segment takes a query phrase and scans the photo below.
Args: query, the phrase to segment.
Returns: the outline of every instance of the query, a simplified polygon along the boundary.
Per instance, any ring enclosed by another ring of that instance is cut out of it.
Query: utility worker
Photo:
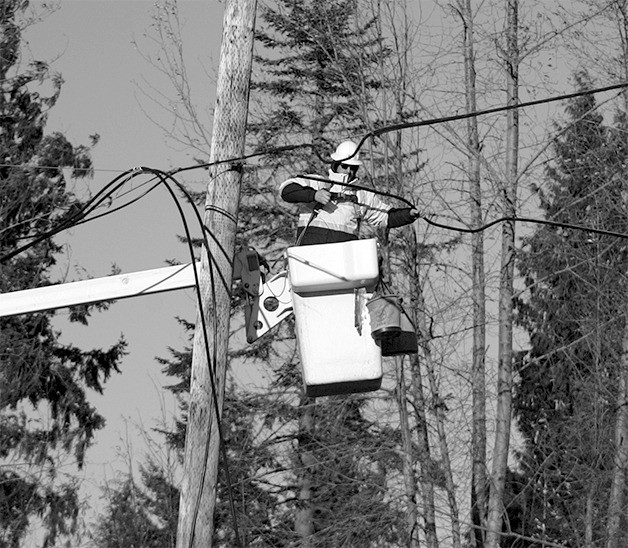
[[[352,141],[348,140],[340,143],[331,155],[333,161],[326,180],[313,175],[291,178],[283,182],[280,187],[281,197],[287,202],[301,204],[297,230],[297,245],[323,244],[349,241],[358,239],[357,233],[361,220],[366,220],[371,226],[394,228],[409,224],[418,218],[419,214],[415,208],[393,208],[384,202],[375,194],[366,190],[352,188],[350,184],[357,184],[357,172],[362,164],[356,144]]]

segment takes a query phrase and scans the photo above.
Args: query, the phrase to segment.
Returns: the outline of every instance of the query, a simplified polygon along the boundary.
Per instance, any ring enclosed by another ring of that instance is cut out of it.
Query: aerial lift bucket
[[[306,394],[311,397],[372,391],[380,388],[382,380],[381,350],[371,335],[370,318],[365,304],[377,283],[379,276],[376,241],[371,239],[338,243],[291,247],[287,249],[288,267],[291,286],[297,337],[303,378]]]

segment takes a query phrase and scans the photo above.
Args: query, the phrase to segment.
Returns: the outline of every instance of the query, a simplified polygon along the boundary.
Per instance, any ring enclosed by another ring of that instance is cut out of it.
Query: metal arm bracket
[[[241,280],[242,288],[246,294],[245,311],[245,321],[247,342],[251,344],[275,326],[292,314],[292,294],[287,272],[281,272],[266,281],[260,272],[260,257],[256,251],[249,249],[244,249],[236,255],[234,262],[233,277]]]

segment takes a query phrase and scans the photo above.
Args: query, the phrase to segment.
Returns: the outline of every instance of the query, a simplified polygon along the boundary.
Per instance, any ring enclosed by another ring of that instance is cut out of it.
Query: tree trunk
[[[427,548],[438,548],[438,541],[436,531],[434,488],[434,481],[431,471],[433,465],[429,443],[426,412],[426,406],[418,357],[411,357],[413,370],[411,387],[417,424],[417,437],[418,459],[421,469],[421,473],[419,477],[419,483],[423,507],[425,539]]]
[[[431,351],[429,339],[429,331],[423,295],[421,287],[417,283],[417,319],[420,344],[424,359],[428,382],[432,400],[432,407],[435,417],[442,471],[445,481],[445,488],[449,504],[451,532],[451,547],[456,548],[461,547],[461,541],[459,513],[447,440],[446,431],[445,403],[440,396],[436,378],[434,362]]]
[[[421,469],[419,480],[419,488],[423,505],[423,513],[425,542],[426,548],[438,548],[438,541],[436,525],[435,496],[435,481],[431,472],[433,465],[429,440],[427,417],[427,407],[419,358],[418,354],[410,357],[412,398],[416,419],[418,458]],[[412,276],[411,285],[420,289],[418,230],[415,227],[410,251],[412,269],[411,272]],[[417,326],[418,308],[424,304],[417,301],[413,315],[413,323]],[[419,345],[424,334],[418,328]]]
[[[486,400],[485,377],[486,327],[484,251],[483,231],[471,235],[472,257],[473,340],[471,381],[472,385],[472,433],[471,446],[472,468],[471,503],[471,515],[476,546],[480,547],[484,546],[488,500],[486,469]],[[472,227],[477,228],[483,225],[480,159],[480,147],[477,118],[473,117],[467,119],[468,174]],[[464,56],[466,109],[468,113],[477,112],[473,20],[473,15],[470,0],[459,0],[458,7],[464,26]]]
[[[300,539],[299,548],[309,548],[312,544],[312,537],[315,531],[314,522],[313,490],[312,471],[316,463],[312,448],[315,434],[315,417],[314,413],[315,399],[303,395],[300,402],[299,412],[298,454],[301,465],[298,474],[298,505],[295,520],[295,531]]]
[[[219,417],[223,404],[229,333],[230,297],[236,226],[240,194],[241,170],[232,164],[230,170],[221,165],[210,170],[210,182],[207,189],[205,224],[209,237],[209,250],[203,248],[201,259],[200,287],[203,309],[198,312],[194,339],[189,410],[185,452],[185,463],[177,535],[177,547],[212,546],[220,442]],[[249,93],[256,0],[228,0],[225,6],[224,26],[219,70],[210,162],[240,157],[244,152]]]
[[[607,548],[619,548],[622,530],[621,525],[621,519],[623,514],[626,478],[626,472],[628,465],[628,334],[628,325],[624,330],[624,335],[622,343],[622,353],[619,374],[619,383],[617,397],[617,415],[615,427],[615,454],[607,521]]]
[[[502,526],[504,507],[503,501],[508,461],[511,421],[512,394],[513,330],[513,302],[515,243],[515,221],[502,222],[502,236],[499,305],[497,403],[495,437],[488,511],[486,546],[490,548],[498,548]],[[506,173],[503,190],[503,216],[513,218],[516,213],[516,196],[517,188],[519,121],[517,108],[507,112],[506,143]],[[507,9],[506,48],[507,106],[518,104],[518,0],[508,0]]]
[[[593,548],[594,524],[594,513],[595,513],[593,497],[593,489],[590,488],[586,494],[586,502],[584,518],[583,517],[585,535],[584,533],[583,545],[587,548]]]
[[[410,387],[412,403],[416,419],[417,443],[417,456],[421,471],[418,480],[418,487],[421,497],[423,512],[425,544],[426,548],[439,548],[436,525],[435,492],[435,484],[433,470],[434,465],[430,448],[427,417],[427,404],[424,392],[424,386],[419,358],[418,354],[410,356],[410,364],[411,382]],[[411,243],[408,247],[409,251],[411,268],[409,272],[411,277],[410,286],[420,288],[421,281],[419,269],[420,263],[419,254],[418,231],[415,227],[412,233]],[[421,298],[415,303],[412,318],[414,325],[418,326],[418,315],[424,306]],[[416,330],[419,338],[419,347],[425,334],[420,328]]]
[[[626,482],[626,473],[628,465],[628,298],[625,294],[625,320],[621,359],[619,369],[619,383],[617,397],[617,415],[615,427],[615,455],[606,527],[607,548],[619,548],[622,530],[621,521],[624,505]],[[628,14],[626,2],[618,2],[615,6],[622,44],[621,66],[624,80],[628,74]],[[623,94],[624,110],[628,114],[628,93],[624,90]]]
[[[403,463],[403,472],[405,493],[407,508],[406,512],[407,530],[407,548],[419,548],[418,508],[417,507],[417,488],[414,470],[414,456],[412,446],[412,438],[408,412],[406,383],[403,364],[404,364],[404,359],[399,357],[395,359],[397,378],[397,401],[400,418],[400,425],[403,451],[402,455]]]

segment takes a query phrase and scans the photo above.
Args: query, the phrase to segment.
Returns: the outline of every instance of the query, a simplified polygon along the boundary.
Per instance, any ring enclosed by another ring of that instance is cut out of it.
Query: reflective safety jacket
[[[351,187],[321,180],[315,180],[316,175],[312,175],[312,180],[308,176],[291,178],[283,182],[280,187],[281,196],[287,201],[299,203],[299,210],[298,227],[303,229],[307,226],[347,233],[353,235],[357,235],[360,221],[364,220],[375,227],[387,226],[388,222],[388,216],[391,206],[385,203],[374,193],[360,189],[352,189]],[[324,206],[313,199],[316,191],[324,189],[339,197]],[[285,188],[294,183],[304,187],[300,193],[298,199],[291,198]],[[329,180],[341,182],[344,176],[329,170]],[[352,183],[360,184],[355,179]]]

